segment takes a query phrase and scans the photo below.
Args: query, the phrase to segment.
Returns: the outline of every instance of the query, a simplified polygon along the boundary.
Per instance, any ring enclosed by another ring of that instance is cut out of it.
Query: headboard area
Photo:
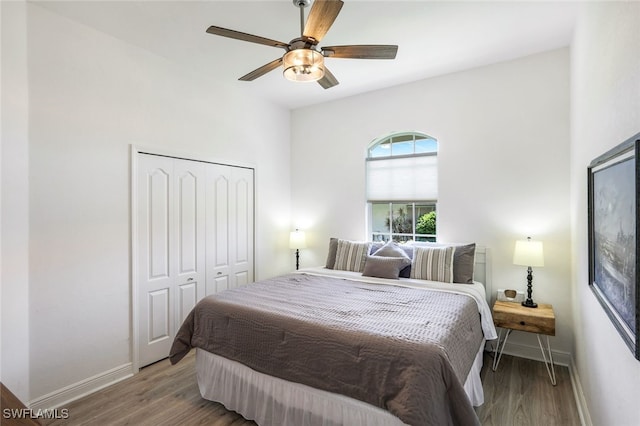
[[[460,257],[461,276],[458,277],[465,282],[470,281],[470,256],[474,256],[473,275],[473,280],[483,284],[486,291],[486,299],[490,306],[493,293],[491,270],[491,265],[490,248],[471,243],[461,244],[451,243],[407,242],[408,243],[398,245],[390,250],[402,250],[410,259],[414,253],[413,248],[421,246],[432,247],[443,247],[452,246],[461,247],[462,253]],[[373,242],[343,240],[333,237],[330,239],[328,255],[325,267],[329,269],[333,269],[336,262],[339,241],[342,241],[343,246],[343,254],[348,252],[352,258],[356,258],[353,253],[357,254],[356,250],[366,251],[368,249],[369,255],[375,253],[387,243],[379,241]],[[407,279],[408,276],[401,275]],[[457,262],[454,261],[454,268]],[[341,267],[337,269],[345,269]],[[390,278],[386,276],[382,278]],[[344,247],[351,247],[346,249]]]
[[[474,280],[484,284],[486,292],[486,298],[490,307],[493,294],[491,275],[490,249],[488,247],[480,246],[476,246],[475,255],[474,276]]]

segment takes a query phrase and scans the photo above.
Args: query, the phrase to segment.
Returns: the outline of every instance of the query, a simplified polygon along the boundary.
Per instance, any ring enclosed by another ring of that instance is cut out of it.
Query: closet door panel
[[[229,244],[230,239],[229,230],[230,213],[229,209],[230,183],[229,166],[209,164],[206,167],[206,244],[207,250],[206,257],[207,291],[219,292],[229,287],[229,261],[230,257]]]
[[[235,258],[236,264],[246,263],[249,259],[249,247],[250,249],[249,238],[250,233],[249,230],[249,185],[246,179],[242,178],[235,182],[236,195],[235,206],[235,217],[236,243]]]
[[[227,267],[229,264],[229,226],[229,183],[228,176],[224,175],[225,170],[221,167],[216,167],[214,172],[216,176],[213,189],[214,193],[213,198],[214,206],[213,213],[215,216],[211,224],[213,228],[213,232],[215,237],[215,244],[213,248],[215,253],[215,267]]]
[[[171,336],[171,332],[169,311],[170,297],[169,298],[170,288],[164,288],[154,291],[148,292],[147,294],[149,310],[148,311],[148,322],[147,344],[154,344],[170,338]]]
[[[145,365],[166,357],[172,343],[175,324],[174,311],[172,307],[175,291],[172,275],[174,274],[174,259],[171,247],[174,242],[172,227],[174,211],[172,207],[174,195],[173,190],[173,164],[172,159],[143,155],[139,158],[137,206],[138,228],[138,301],[137,307],[139,320],[138,329],[138,344],[140,365]]]
[[[194,307],[198,300],[197,283],[195,282],[190,282],[180,285],[178,293],[179,294],[178,301],[178,324],[181,325],[184,320]]]
[[[220,275],[222,276],[214,277],[211,281],[207,281],[206,288],[206,296],[220,292],[229,289],[229,276]]]
[[[174,229],[176,236],[174,249],[176,253],[176,267],[175,282],[178,294],[174,305],[176,322],[175,326],[177,331],[186,316],[200,299],[205,296],[205,282],[206,278],[205,269],[205,169],[203,163],[193,161],[174,159],[175,215]]]
[[[145,199],[146,206],[144,213],[147,217],[147,222],[148,226],[145,230],[148,234],[149,239],[148,244],[148,258],[146,259],[148,268],[148,274],[146,278],[150,280],[156,279],[169,278],[170,262],[169,250],[170,238],[170,201],[171,197],[170,190],[170,169],[156,168],[152,168],[147,172],[145,185],[147,192]]]
[[[187,172],[182,175],[177,176],[178,204],[178,217],[179,251],[179,273],[182,274],[196,272],[197,267],[198,243],[198,236],[197,193],[197,179],[191,172]]]
[[[233,278],[232,286],[236,287],[253,282],[254,278],[253,264],[254,260],[254,173],[252,169],[233,167],[231,173],[234,190],[230,198],[232,209],[230,221],[230,225],[234,232],[234,238],[231,247],[233,251],[233,256],[231,260],[231,266]]]
[[[245,285],[249,283],[249,274],[246,270],[235,274],[236,285],[239,286]]]

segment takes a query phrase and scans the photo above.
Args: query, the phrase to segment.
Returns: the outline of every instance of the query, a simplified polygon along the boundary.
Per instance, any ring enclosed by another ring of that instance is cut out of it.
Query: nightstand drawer
[[[538,308],[526,308],[517,303],[503,302],[497,301],[494,306],[493,313],[494,324],[498,327],[541,334],[555,336],[555,317],[551,305],[539,304]]]

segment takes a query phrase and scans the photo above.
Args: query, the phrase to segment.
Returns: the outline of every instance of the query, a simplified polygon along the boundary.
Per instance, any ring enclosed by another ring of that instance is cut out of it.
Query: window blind
[[[419,200],[438,200],[437,155],[425,156],[400,157],[381,159],[370,159],[366,161],[367,184],[366,193],[368,201],[396,201]]]

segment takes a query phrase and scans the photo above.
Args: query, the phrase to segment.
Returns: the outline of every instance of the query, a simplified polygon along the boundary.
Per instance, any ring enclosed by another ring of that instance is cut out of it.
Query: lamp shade
[[[315,50],[307,48],[300,48],[289,51],[283,56],[284,76],[289,80],[299,82],[305,82],[316,81],[320,79],[324,76],[324,58],[322,54]]]
[[[513,259],[513,264],[522,266],[543,267],[544,265],[543,245],[541,241],[535,241],[530,239],[516,241]]]
[[[290,249],[297,249],[306,248],[306,243],[305,234],[303,231],[295,230],[290,233],[289,245]]]

